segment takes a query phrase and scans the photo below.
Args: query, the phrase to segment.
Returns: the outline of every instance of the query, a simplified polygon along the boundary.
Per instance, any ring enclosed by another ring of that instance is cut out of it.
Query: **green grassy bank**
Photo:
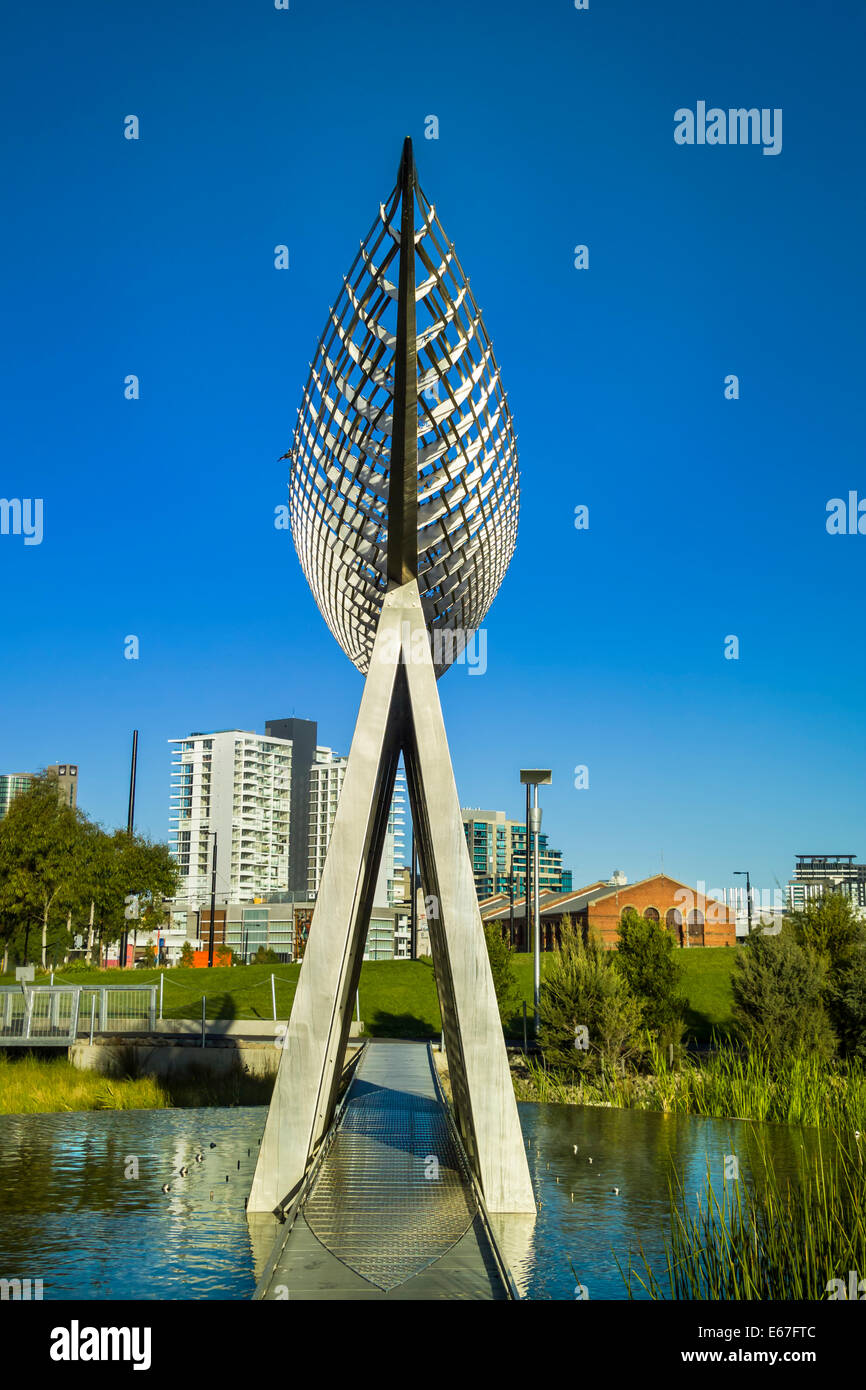
[[[275,979],[277,1018],[284,1021],[291,1011],[300,965],[250,965],[204,969],[56,971],[56,983],[144,984],[163,979],[163,1017],[200,1020],[202,995],[206,996],[207,1019],[272,1019],[271,973]],[[432,967],[428,960],[365,962],[362,967],[359,995],[361,1017],[370,1036],[427,1037],[440,1033],[441,1019]],[[697,1041],[708,1040],[713,1030],[724,1035],[732,1027],[730,977],[737,949],[721,947],[678,951],[678,959],[684,967],[683,991],[689,1001],[688,1034]],[[532,956],[518,953],[514,960],[520,995],[532,1012]],[[521,1036],[522,1026],[516,1018],[512,1030],[515,1036]],[[1,984],[14,984],[14,974],[0,977]],[[542,955],[542,970],[550,957]]]

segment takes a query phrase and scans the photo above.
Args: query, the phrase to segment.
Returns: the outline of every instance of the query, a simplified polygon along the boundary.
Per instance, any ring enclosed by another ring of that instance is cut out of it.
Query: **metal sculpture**
[[[411,141],[406,141],[397,184],[361,246],[333,307],[310,369],[291,452],[290,511],[294,541],[306,577],[327,624],[349,658],[366,674],[387,584],[417,577],[428,628],[469,634],[481,624],[502,581],[515,547],[519,501],[517,457],[511,416],[488,334],[453,246],[415,177]],[[414,255],[400,255],[402,245],[414,245]],[[457,655],[462,646],[439,643]]]
[[[359,252],[312,362],[292,452],[290,503],[294,538],[304,572],[331,632],[367,678],[248,1207],[251,1212],[278,1210],[297,1188],[333,1116],[398,761],[402,752],[425,893],[435,906],[428,922],[457,1122],[490,1212],[534,1212],[534,1201],[435,679],[485,616],[514,549],[518,510],[517,460],[511,420],[489,339],[459,263],[416,179],[411,141],[405,141],[396,187]],[[436,633],[457,637],[444,652]],[[430,321],[418,329],[418,306]]]

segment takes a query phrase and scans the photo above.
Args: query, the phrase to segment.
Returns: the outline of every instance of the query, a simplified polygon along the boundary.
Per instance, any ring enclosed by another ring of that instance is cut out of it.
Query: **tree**
[[[4,934],[14,935],[21,940],[24,963],[28,960],[30,935],[34,928],[41,932],[41,965],[47,969],[50,927],[55,944],[68,946],[67,915],[79,903],[84,847],[83,816],[58,800],[56,780],[40,774],[13,800],[0,826],[0,918],[4,926]]]
[[[180,962],[183,967],[188,968],[192,968],[194,961],[194,951],[192,945],[189,941],[185,941],[181,947],[180,954]]]
[[[561,949],[552,954],[540,988],[540,1046],[547,1062],[566,1071],[621,1071],[627,1061],[638,1056],[643,1051],[641,1006],[631,993],[626,979],[613,965],[611,953],[593,935],[585,945],[581,933],[564,918],[560,930]]]
[[[835,1052],[836,1040],[824,1003],[827,963],[822,957],[800,945],[791,930],[784,930],[778,935],[753,934],[744,944],[736,959],[732,974],[733,1010],[740,1034],[748,1046],[764,1049],[770,1059],[779,1060],[803,1050],[815,1052],[828,1059]]]
[[[75,929],[73,919],[78,918],[80,931],[87,918],[88,952],[92,952],[94,932],[98,932],[100,957],[102,944],[117,939],[125,925],[123,911],[124,897],[133,892],[140,896],[149,928],[157,927],[164,918],[164,899],[175,893],[179,871],[166,846],[120,831],[109,833],[57,799],[57,780],[41,774],[14,800],[0,826],[0,934],[5,962],[11,950],[26,963],[31,953],[31,935],[41,933],[41,964],[47,968],[49,956],[67,952]]]
[[[626,909],[620,920],[617,947],[613,959],[614,965],[627,982],[632,994],[642,1005],[645,1026],[655,1033],[662,1043],[678,1040],[688,1000],[676,992],[682,978],[682,970],[675,957],[673,939],[660,923],[648,920],[632,909]]]
[[[844,970],[840,971],[831,988],[830,1006],[833,1019],[845,1054],[866,1062],[866,941],[861,941],[855,946],[850,960]]]
[[[841,892],[828,892],[818,899],[809,900],[804,908],[792,912],[789,918],[795,940],[799,945],[824,957],[831,972],[843,969],[851,960],[857,944],[866,939],[866,929],[849,897]]]
[[[484,933],[500,1018],[504,1028],[509,1025],[518,1009],[519,991],[513,963],[510,943],[504,939],[501,922],[484,923]]]
[[[260,964],[276,964],[280,963],[277,953],[271,948],[260,945],[257,950],[251,963]]]

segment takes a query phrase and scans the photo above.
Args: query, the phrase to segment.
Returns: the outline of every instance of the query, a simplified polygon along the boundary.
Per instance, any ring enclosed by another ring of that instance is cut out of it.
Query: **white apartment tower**
[[[316,747],[315,760],[310,772],[310,799],[308,877],[307,886],[308,896],[312,899],[317,896],[334,821],[347,766],[347,758],[335,753],[330,748]]]
[[[217,894],[221,901],[243,902],[288,888],[292,763],[292,741],[239,730],[228,730],[173,739],[170,845],[183,873],[176,900],[193,908],[203,905],[210,896],[212,859],[212,831],[217,833]]]
[[[310,774],[310,810],[308,896],[313,899],[318,893],[326,855],[346,771],[347,759],[328,748],[316,747],[315,761]],[[396,777],[374,901],[379,906],[392,906],[402,901],[403,884],[397,873],[405,862],[404,845],[406,787],[404,774],[400,769]]]

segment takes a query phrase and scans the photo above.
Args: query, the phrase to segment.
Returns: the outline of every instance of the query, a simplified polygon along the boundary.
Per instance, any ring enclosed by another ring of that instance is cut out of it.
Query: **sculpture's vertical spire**
[[[405,137],[398,180],[401,194],[400,253],[391,448],[389,481],[387,573],[389,584],[401,585],[417,577],[417,365],[415,277],[415,169],[411,137]]]

